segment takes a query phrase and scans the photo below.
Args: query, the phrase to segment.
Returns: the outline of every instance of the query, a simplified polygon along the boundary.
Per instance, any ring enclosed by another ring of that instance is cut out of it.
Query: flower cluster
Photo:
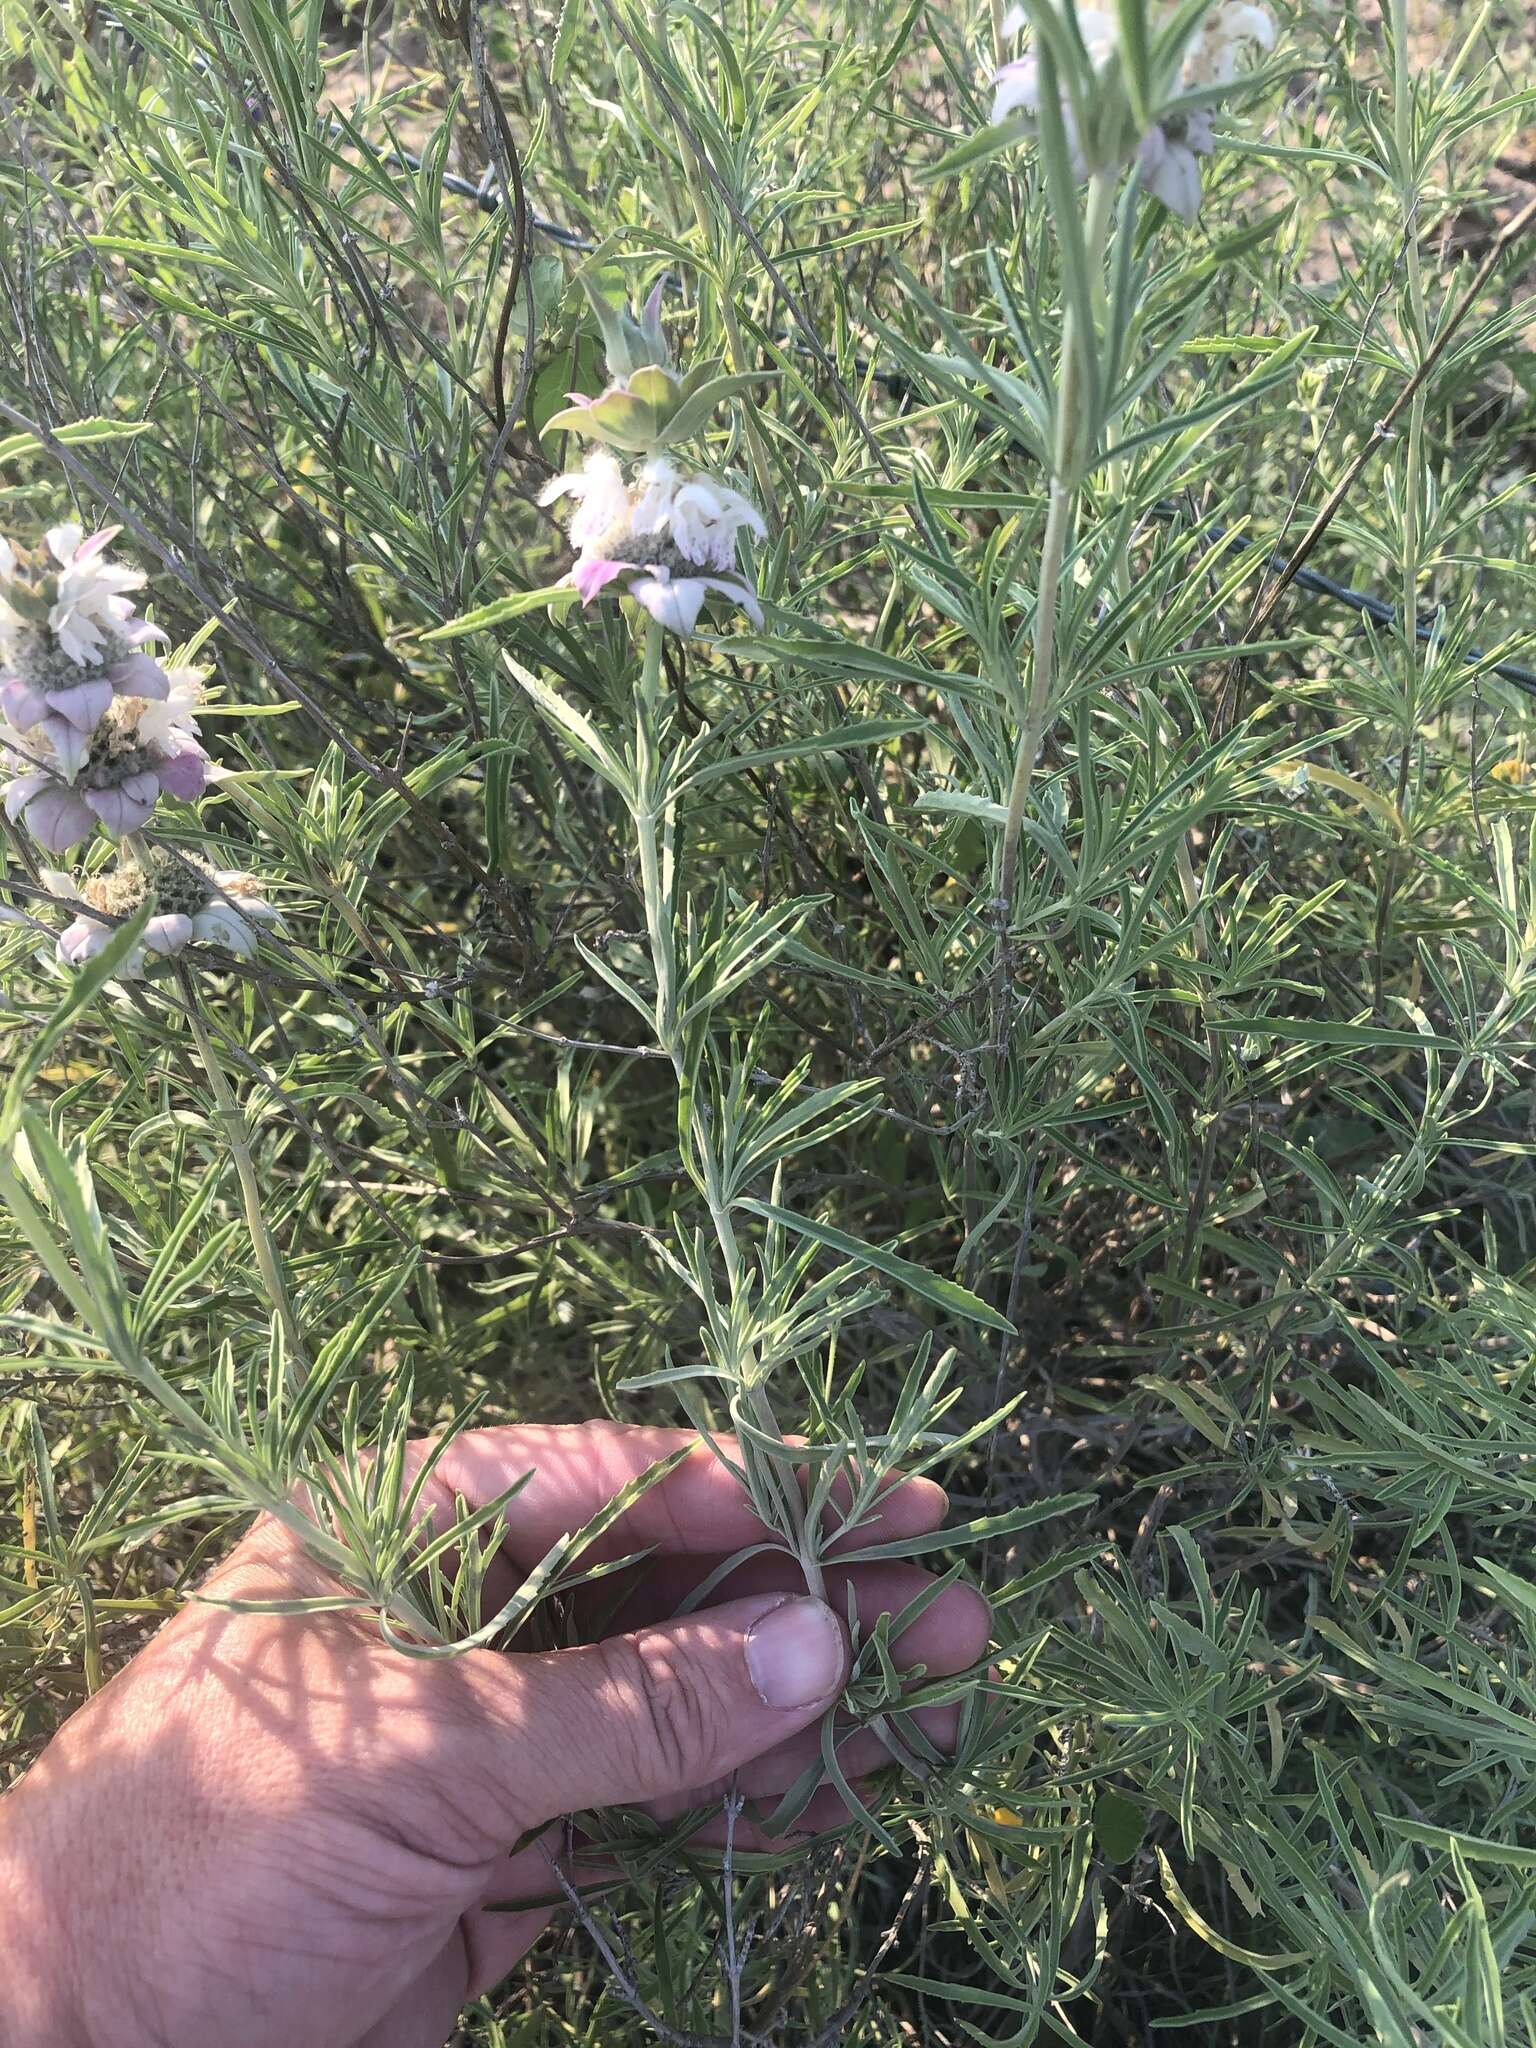
[[[216,944],[243,959],[255,954],[257,926],[279,923],[278,911],[261,895],[254,877],[239,871],[213,869],[202,861],[158,851],[139,861],[124,862],[80,885],[62,871],[46,869],[42,875],[52,894],[81,905],[79,912],[58,939],[58,956],[66,964],[77,965],[101,951],[113,934],[114,922],[132,916],[153,895],[156,907],[122,973],[127,976],[141,975],[147,956],[175,957],[195,943]]]
[[[617,459],[602,449],[589,455],[580,470],[556,477],[540,496],[546,505],[568,495],[577,501],[568,531],[579,555],[570,576],[585,605],[619,577],[628,575],[627,592],[663,626],[684,636],[693,632],[706,597],[715,592],[738,606],[760,627],[763,616],[755,589],[736,565],[737,535],[744,529],[761,538],[767,533],[761,514],[744,495],[715,477],[681,471],[665,456],[651,456],[629,480]]]
[[[1165,111],[1133,141],[1139,175],[1149,191],[1185,220],[1193,220],[1201,204],[1202,182],[1199,160],[1215,147],[1210,102],[1235,84],[1252,52],[1268,53],[1277,40],[1274,20],[1266,7],[1243,0],[1223,0],[1209,9],[1180,54]],[[1037,51],[1033,48],[996,70],[992,122],[1018,119],[1027,131],[1037,128],[1043,79]],[[1120,57],[1117,19],[1111,12],[1088,8],[1076,12],[1076,25],[1090,69],[1096,99],[1106,87]],[[1092,170],[1115,169],[1121,130],[1100,118],[1099,135],[1111,137],[1107,160],[1102,147],[1091,156],[1080,130],[1070,92],[1061,91],[1060,110],[1074,177],[1082,181]],[[1025,26],[1025,15],[1016,9],[1003,24],[1010,35]]]
[[[763,616],[755,587],[736,559],[741,531],[763,538],[767,529],[761,513],[741,492],[717,476],[681,468],[663,450],[698,430],[715,406],[744,380],[717,377],[718,363],[705,364],[683,377],[673,369],[660,323],[658,287],[638,324],[595,299],[607,341],[611,384],[595,399],[572,393],[573,405],[550,423],[601,443],[578,468],[555,477],[540,494],[541,505],[574,499],[568,534],[578,554],[570,578],[585,605],[623,578],[622,589],[664,627],[683,636],[693,633],[706,600],[713,594],[740,608],[758,626]],[[639,460],[629,475],[618,456]]]
[[[49,892],[79,908],[57,942],[58,958],[73,967],[102,951],[117,924],[154,898],[153,909],[124,974],[139,975],[150,956],[173,957],[195,943],[213,943],[243,958],[255,952],[257,928],[278,921],[252,877],[149,847],[137,839],[163,796],[189,802],[203,794],[210,773],[195,714],[202,694],[198,670],[164,665],[151,649],[169,636],[136,616],[131,596],[146,579],[107,558],[112,528],[86,537],[78,526],[59,525],[36,550],[21,550],[0,536],[0,763],[5,817],[51,853],[64,853],[97,832],[128,844],[116,865],[81,882],[54,868],[41,871]],[[24,921],[17,912],[5,912],[5,922]]]
[[[0,749],[16,772],[4,792],[5,812],[51,852],[65,852],[89,836],[98,824],[114,839],[136,832],[148,822],[162,794],[190,801],[205,788],[208,761],[198,740],[194,710],[201,692],[195,671],[168,671],[164,697],[124,697],[113,699],[80,751],[61,753],[48,733],[34,726],[17,741],[0,732]]]
[[[1148,130],[1139,145],[1138,164],[1143,182],[1158,199],[1188,222],[1194,220],[1202,200],[1202,181],[1198,158],[1210,154],[1215,142],[1209,106],[1196,105],[1181,113],[1171,113]],[[1209,10],[1183,56],[1179,85],[1186,95],[1233,86],[1251,50],[1271,51],[1276,39],[1275,24],[1266,7],[1228,0]]]
[[[168,671],[147,649],[167,637],[162,630],[136,618],[128,592],[142,586],[143,576],[108,561],[105,551],[112,529],[84,537],[79,526],[61,525],[48,531],[44,548],[27,554],[0,540],[0,764],[11,774],[4,793],[5,812],[50,851],[63,853],[100,827],[117,839],[143,827],[162,793],[191,800],[205,787],[207,759],[196,735],[197,679],[191,671]]]

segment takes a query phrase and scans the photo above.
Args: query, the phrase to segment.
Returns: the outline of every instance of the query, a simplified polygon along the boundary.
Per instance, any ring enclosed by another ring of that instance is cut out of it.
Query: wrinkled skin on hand
[[[733,1784],[749,1802],[734,1830],[740,1848],[764,1847],[753,1802],[772,1803],[819,1753],[818,1723],[845,1681],[842,1615],[852,1585],[863,1625],[903,1608],[929,1579],[894,1562],[829,1571],[826,1608],[808,1599],[788,1558],[749,1560],[696,1615],[669,1619],[720,1558],[764,1537],[742,1486],[703,1446],[639,1498],[596,1547],[596,1557],[654,1553],[620,1595],[600,1642],[574,1648],[415,1661],[389,1646],[366,1613],[277,1616],[191,1602],[61,1732],[0,1807],[0,1908],[8,1949],[0,2044],[13,2048],[93,2048],[108,2042],[204,2048],[437,2048],[465,2001],[498,1981],[529,1948],[556,1907],[490,1912],[492,1903],[557,1895],[552,1861],[570,1853],[565,1814],[625,1803],[667,1819],[720,1802]],[[486,1591],[490,1612],[553,1542],[689,1437],[595,1422],[574,1427],[486,1430],[459,1439],[434,1475],[439,1503],[488,1501],[530,1468]],[[221,1601],[319,1598],[337,1589],[283,1527],[259,1521],[203,1589]],[[897,1642],[898,1662],[937,1673],[964,1669],[985,1653],[990,1616],[978,1594],[953,1586]],[[939,1487],[913,1479],[889,1490],[858,1543],[937,1528],[947,1505]],[[849,1736],[841,1760],[853,1777],[889,1761],[875,1736]],[[799,1825],[816,1830],[846,1817],[839,1794],[819,1791]],[[924,1711],[930,1740],[953,1741],[954,1710]],[[698,1840],[723,1841],[723,1815]]]

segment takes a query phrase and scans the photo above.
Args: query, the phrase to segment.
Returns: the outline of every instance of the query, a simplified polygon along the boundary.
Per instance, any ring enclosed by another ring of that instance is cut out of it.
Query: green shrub
[[[871,6],[381,11],[269,0],[4,0],[8,153],[0,169],[0,526],[26,551],[58,525],[112,526],[173,667],[202,674],[203,794],[187,725],[134,762],[147,794],[43,865],[77,798],[13,799],[0,923],[4,1361],[0,1462],[17,1527],[0,1552],[0,1742],[12,1772],[171,1606],[252,1508],[356,1481],[363,1502],[314,1538],[408,1637],[488,1640],[561,1621],[544,1585],[498,1616],[414,1555],[398,1499],[358,1461],[412,1429],[607,1411],[744,1430],[753,1494],[815,1583],[821,1539],[782,1479],[784,1434],[803,1433],[818,1483],[926,1463],[952,1486],[949,1560],[993,1594],[993,1662],[931,1691],[966,1701],[957,1755],[918,1757],[857,1826],[777,1858],[726,1859],[634,1836],[635,1888],[561,1941],[463,2023],[465,2042],[538,2044],[686,2038],[760,2042],[993,2041],[1516,2044],[1536,2037],[1536,1851],[1525,1839],[1536,1750],[1531,1022],[1536,1009],[1530,696],[1529,33],[1511,10],[1292,8],[1272,49],[1241,7],[1185,62],[1205,3],[1079,19],[1032,0],[1033,37],[920,0]],[[549,487],[591,451],[576,542],[608,587],[579,605]],[[60,563],[26,555],[7,579],[19,633],[42,630]],[[878,1720],[892,1699],[883,1631],[862,1644],[850,1704]],[[120,752],[68,786],[119,793],[135,714],[115,707]]]

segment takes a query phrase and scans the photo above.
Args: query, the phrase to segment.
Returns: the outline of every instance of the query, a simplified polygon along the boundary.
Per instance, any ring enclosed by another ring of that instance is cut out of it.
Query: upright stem
[[[674,984],[675,980],[674,935],[671,918],[670,890],[662,871],[658,835],[660,790],[658,784],[656,753],[660,715],[660,677],[664,629],[656,620],[647,621],[636,721],[636,800],[634,812],[648,938],[656,982],[656,1026],[659,1045],[670,1054],[675,1069],[681,1074],[680,1045],[676,1038]]]
[[[642,106],[650,127],[660,135],[662,125],[661,110],[649,70],[642,61],[640,68],[640,85]],[[653,37],[664,51],[667,47],[667,31],[665,15],[665,0],[653,0],[651,11],[651,25]],[[664,174],[664,183],[671,184]]]
[[[290,1357],[307,1368],[307,1351],[262,1209],[259,1184],[252,1156],[245,1118],[201,1020],[195,989],[185,969],[178,970],[188,1023],[215,1100],[220,1121],[236,1167],[242,1194],[242,1202],[258,1270],[283,1329]]]
[[[1060,580],[1082,480],[1091,467],[1094,453],[1082,406],[1085,354],[1095,346],[1096,335],[1083,332],[1069,304],[1063,317],[1061,369],[1057,397],[1047,523],[1043,542],[1034,621],[1030,687],[1016,755],[1002,843],[999,876],[1000,915],[1004,932],[999,949],[1001,990],[1008,978],[1008,927],[1011,922],[1020,841],[1032,778],[1056,682]],[[1090,182],[1084,240],[1092,269],[1093,301],[1100,304],[1103,255],[1113,214],[1115,175],[1097,171]]]
[[[635,826],[648,942],[656,983],[655,1025],[658,1044],[670,1059],[680,1089],[686,1088],[685,1047],[676,1009],[676,968],[672,876],[665,871],[659,829],[670,801],[658,770],[661,709],[660,675],[664,628],[648,619],[636,705],[635,792],[632,814]],[[685,1161],[704,1197],[724,1266],[727,1289],[734,1299],[744,1283],[744,1261],[721,1179],[706,1113],[696,1107],[691,1132],[696,1162]],[[774,1463],[774,1483],[808,1588],[821,1597],[825,1585],[797,1483]],[[763,1435],[781,1444],[785,1440],[760,1372],[755,1346],[733,1362],[754,1423]]]
[[[1188,833],[1179,834],[1175,850],[1175,863],[1181,894],[1187,912],[1193,920],[1191,929],[1192,941],[1196,957],[1203,960],[1207,950],[1203,921],[1198,914],[1201,905],[1202,889],[1194,870]]]
[[[1048,516],[1042,552],[1034,630],[1031,682],[1015,760],[1001,853],[999,894],[1005,923],[1011,918],[1021,835],[1034,768],[1054,687],[1058,591],[1077,495],[1053,476],[1050,484]]]
[[[990,15],[992,42],[995,64],[1000,67],[1006,60],[1007,37],[1004,26],[1007,10],[1003,0],[990,0]]]

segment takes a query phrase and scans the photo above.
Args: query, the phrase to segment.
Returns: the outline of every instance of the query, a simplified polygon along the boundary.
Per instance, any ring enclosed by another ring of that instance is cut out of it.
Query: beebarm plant
[[[931,1558],[990,1594],[995,1640],[974,1669],[899,1687],[890,1649],[911,1611],[859,1632],[840,1719],[878,1730],[892,1758],[874,1799],[843,1781],[833,1741],[775,1815],[783,1852],[738,1854],[625,1814],[593,1829],[627,1874],[460,2021],[461,2048],[1203,2042],[1255,2048],[1513,2048],[1536,2039],[1536,1572],[1535,771],[1531,765],[1536,45],[1525,9],[1408,0],[812,4],[436,0],[0,0],[0,739],[5,859],[0,864],[0,1754],[9,1777],[182,1599],[255,1510],[293,1526],[406,1657],[565,1635],[591,1529],[570,1537],[494,1611],[481,1597],[513,1492],[424,1544],[399,1454],[408,1435],[601,1411],[735,1435],[754,1508],[814,1591],[896,1467],[943,1477],[954,1509],[940,1534],[850,1554]],[[846,1793],[849,1825],[804,1841],[792,1824],[827,1778]],[[953,1754],[911,1716],[959,1705]]]

